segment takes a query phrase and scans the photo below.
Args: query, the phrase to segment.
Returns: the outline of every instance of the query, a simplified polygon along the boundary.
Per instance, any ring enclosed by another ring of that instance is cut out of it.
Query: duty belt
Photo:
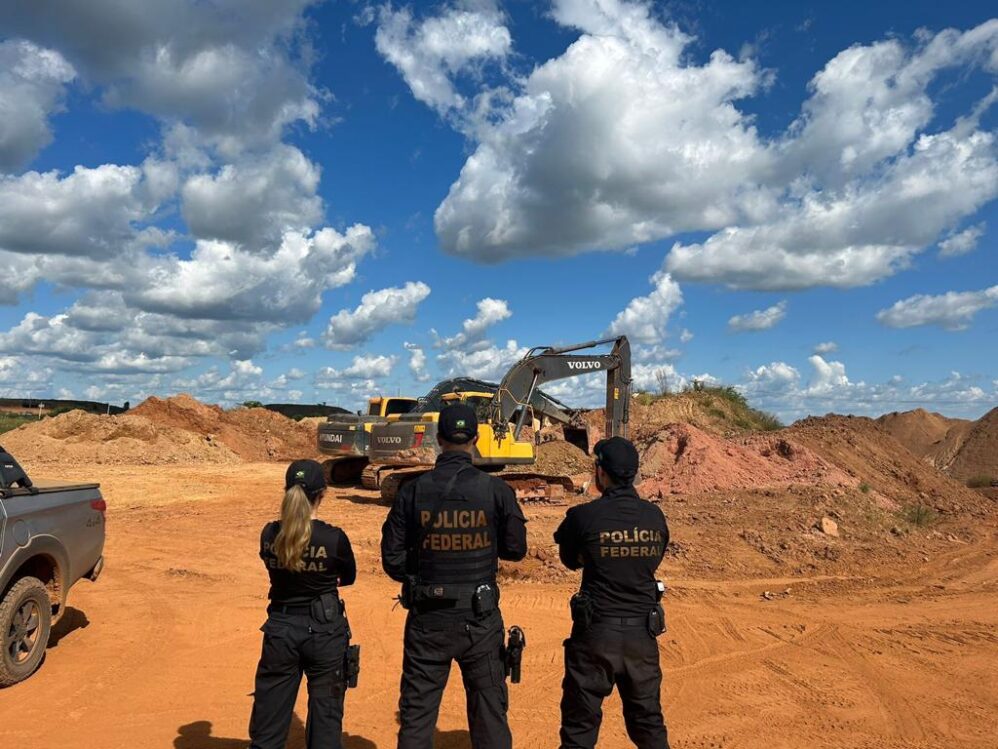
[[[637,617],[609,617],[598,615],[593,615],[592,620],[593,623],[607,623],[622,626],[644,626],[647,622],[647,616]]]
[[[293,615],[311,615],[311,604],[285,604],[271,603],[267,609],[268,613],[277,613]]]

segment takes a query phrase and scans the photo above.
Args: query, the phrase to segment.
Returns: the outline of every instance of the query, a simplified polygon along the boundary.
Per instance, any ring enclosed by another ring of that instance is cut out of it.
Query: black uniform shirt
[[[347,536],[342,530],[319,520],[313,520],[311,540],[303,555],[305,566],[301,572],[295,572],[282,568],[272,547],[280,528],[280,521],[269,522],[262,530],[260,544],[260,556],[268,570],[271,584],[268,596],[275,603],[296,605],[308,603],[322,594],[335,591],[338,586],[347,586],[353,584],[356,578],[356,564],[351,545]]]
[[[571,508],[554,535],[563,564],[570,569],[583,569],[582,589],[592,598],[596,615],[627,618],[645,616],[656,603],[655,575],[669,540],[669,533],[665,518],[659,507],[639,497],[632,486],[621,486],[605,491],[603,496],[588,503]]]
[[[399,492],[382,528],[382,563],[387,574],[396,581],[403,582],[407,574],[412,575],[417,573],[418,560],[414,552],[421,530],[421,525],[416,506],[416,481],[409,481]],[[525,518],[509,485],[494,476],[488,476],[487,486],[491,495],[487,497],[475,497],[476,501],[484,501],[490,509],[494,527],[488,531],[494,534],[495,555],[500,559],[518,562],[527,552]],[[458,470],[464,469],[454,484],[454,495],[468,494],[480,471],[472,467],[470,454],[461,451],[447,451],[438,456],[434,470],[420,480],[432,481],[442,489]],[[498,563],[492,559],[493,575]],[[427,537],[427,545],[432,547],[431,538]],[[441,550],[441,554],[447,554],[447,550]]]

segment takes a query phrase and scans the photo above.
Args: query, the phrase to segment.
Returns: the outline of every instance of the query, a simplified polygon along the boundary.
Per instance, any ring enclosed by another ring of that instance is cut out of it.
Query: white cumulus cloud
[[[981,311],[998,305],[998,284],[989,288],[978,291],[956,292],[952,291],[939,295],[916,295],[899,301],[890,307],[877,313],[877,320],[888,327],[905,328],[927,325],[936,325],[948,330],[961,330],[968,327],[974,316]]]
[[[13,172],[27,163],[53,139],[48,116],[60,110],[66,86],[76,77],[75,70],[57,51],[43,48],[26,40],[0,40],[0,172]]]
[[[785,317],[787,308],[787,301],[782,301],[765,309],[731,317],[728,322],[729,329],[734,332],[759,331],[771,329]]]
[[[410,352],[409,369],[414,379],[418,382],[425,382],[430,379],[430,375],[427,369],[427,357],[423,348],[416,344],[405,341],[404,348]]]
[[[624,310],[619,313],[609,327],[609,333],[614,336],[625,335],[637,343],[656,344],[666,338],[666,328],[671,315],[684,302],[679,284],[667,273],[661,271],[652,276],[650,280],[654,288],[650,295],[633,298]]]
[[[402,287],[395,287],[369,292],[363,295],[361,302],[354,310],[341,310],[330,319],[323,337],[326,346],[332,349],[349,349],[367,341],[374,335],[392,324],[411,323],[415,318],[419,305],[429,296],[431,288],[423,282],[408,282]]]
[[[444,7],[439,14],[417,21],[408,7],[394,10],[387,6],[382,10],[376,36],[376,47],[384,58],[398,69],[416,98],[442,113],[464,108],[468,103],[454,85],[454,78],[467,70],[490,60],[503,60],[511,51],[512,41],[510,33],[504,24],[502,13],[490,2],[467,2]]]
[[[957,233],[950,234],[947,238],[939,242],[940,256],[945,257],[953,257],[967,254],[976,248],[980,239],[985,234],[986,224],[982,222]]]
[[[463,320],[462,330],[453,336],[439,339],[436,344],[439,348],[473,348],[482,344],[489,329],[496,324],[511,317],[512,313],[505,300],[489,298],[484,298],[477,303],[477,312],[475,317]]]

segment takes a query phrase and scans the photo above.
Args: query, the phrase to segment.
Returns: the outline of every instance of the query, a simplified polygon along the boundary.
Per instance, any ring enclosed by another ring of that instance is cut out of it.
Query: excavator
[[[416,398],[396,396],[370,397],[367,414],[353,413],[332,414],[317,428],[317,446],[320,453],[329,456],[322,464],[327,483],[343,484],[357,481],[368,462],[368,452],[370,432],[375,424],[382,423],[412,411],[418,403]]]
[[[443,381],[410,412],[391,421],[375,424],[371,431],[367,465],[361,474],[364,488],[380,490],[383,502],[391,503],[402,484],[432,469],[440,449],[436,437],[440,411],[453,403],[464,402],[475,408],[479,418],[479,431],[472,462],[483,470],[499,473],[521,500],[557,503],[575,488],[570,477],[533,472],[528,469],[535,463],[540,423],[560,425],[567,440],[589,453],[588,427],[582,411],[569,407],[539,389],[544,383],[600,372],[606,373],[605,436],[626,436],[629,413],[631,382],[630,344],[625,336],[558,347],[535,347],[510,368],[497,386],[473,380]],[[608,353],[584,353],[609,344],[613,346]],[[530,437],[523,434],[529,424]]]

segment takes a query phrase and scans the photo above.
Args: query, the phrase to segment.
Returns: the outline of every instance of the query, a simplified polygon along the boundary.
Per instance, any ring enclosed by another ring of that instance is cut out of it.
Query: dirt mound
[[[984,514],[986,510],[980,497],[935,469],[906,449],[871,418],[829,415],[824,417],[811,417],[798,422],[783,432],[787,438],[804,445],[827,461],[834,464],[867,487],[867,491],[874,491],[900,506],[926,505],[941,513],[967,512],[975,516]]]
[[[103,416],[74,411],[26,425],[5,436],[5,441],[22,459],[43,462],[69,461],[108,464],[152,464],[257,461],[280,461],[309,456],[315,454],[315,433],[313,424],[302,424],[264,408],[240,408],[230,411],[201,403],[187,394],[164,399],[150,398],[129,412],[118,416]]]
[[[671,424],[685,423],[709,433],[727,437],[759,431],[771,430],[779,426],[773,417],[751,408],[742,398],[732,391],[719,388],[713,388],[701,391],[692,391],[660,396],[638,395],[632,398],[630,406],[629,435],[635,441],[654,439],[655,435]],[[604,409],[595,409],[585,414],[593,442],[602,437],[604,426]]]
[[[906,412],[895,412],[881,416],[875,422],[914,454],[940,469],[947,467],[952,461],[973,426],[973,422],[962,419],[953,419],[920,408]]]
[[[961,481],[979,477],[987,477],[993,480],[998,479],[998,408],[994,408],[971,426],[966,437],[952,461],[946,467],[951,476]]]
[[[549,441],[536,446],[536,462],[530,470],[548,474],[566,475],[570,476],[593,471],[593,459],[577,446],[564,441]],[[515,465],[512,469],[516,469]]]
[[[130,412],[130,416],[144,417],[155,423],[173,427],[216,439],[245,461],[287,460],[313,455],[315,451],[315,427],[311,424],[297,422],[276,412],[261,408],[237,408],[228,412],[217,406],[204,404],[189,395],[183,394],[166,399],[149,398]]]
[[[165,464],[178,463],[235,463],[240,458],[226,445],[193,432],[157,423],[140,415],[104,416],[74,410],[23,426],[4,435],[4,446],[25,463]]]
[[[670,424],[649,438],[635,439],[641,458],[642,480],[638,487],[643,496],[656,499],[671,495],[739,488],[743,489],[784,486],[799,483],[853,486],[856,481],[799,444],[778,435],[757,435],[734,440],[725,440],[688,424]]]

